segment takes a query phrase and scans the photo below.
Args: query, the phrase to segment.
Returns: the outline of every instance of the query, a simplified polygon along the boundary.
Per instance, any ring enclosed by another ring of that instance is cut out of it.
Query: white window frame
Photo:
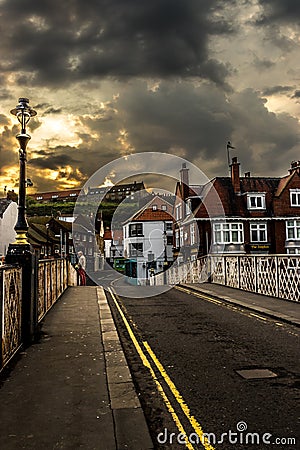
[[[165,231],[173,231],[173,223],[171,222],[165,222]]]
[[[287,248],[287,254],[294,255],[300,255],[300,248],[296,247],[291,247],[293,248]]]
[[[187,199],[186,204],[186,216],[187,216],[191,213],[191,209],[192,205],[191,199]]]
[[[195,234],[195,224],[194,222],[190,224],[190,244],[193,245],[196,243]]]
[[[176,220],[181,220],[182,218],[182,207],[181,203],[179,204],[177,204],[175,208],[175,216]]]
[[[266,208],[265,199],[265,193],[248,193],[247,196],[247,206],[249,210],[263,210]],[[254,199],[254,206],[251,201]],[[258,203],[261,203],[259,206]]]
[[[290,220],[287,220],[286,223],[286,239],[287,241],[292,240],[300,240],[300,220],[294,219]]]
[[[139,222],[140,223],[133,223],[129,224],[129,237],[132,237],[143,236],[143,223]]]
[[[257,222],[253,223],[250,223],[250,242],[254,243],[261,242],[267,242],[268,237],[267,234],[267,223],[264,223]],[[254,238],[254,233],[257,233],[257,239]],[[263,236],[264,233],[264,238]]]
[[[244,234],[243,223],[239,222],[221,222],[213,224],[213,236],[215,244],[244,244]]]
[[[175,244],[176,248],[179,248],[180,246],[180,236],[179,231],[177,228],[175,231]]]
[[[184,245],[184,233],[183,228],[180,228],[179,231],[179,237],[180,243],[180,247],[183,247]]]
[[[144,255],[144,246],[142,242],[137,242],[135,243],[130,243],[129,245],[129,249],[130,257],[143,257]],[[136,247],[134,246],[141,246],[141,249],[139,249]]]
[[[300,189],[290,189],[290,203],[291,207],[300,207]]]
[[[164,211],[168,210],[167,209],[167,205],[163,204],[161,206],[161,210]]]

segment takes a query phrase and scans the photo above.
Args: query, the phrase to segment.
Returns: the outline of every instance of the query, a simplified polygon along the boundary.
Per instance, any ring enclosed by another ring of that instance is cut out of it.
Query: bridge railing
[[[167,270],[165,278],[160,274],[155,277],[156,284],[163,284],[163,280],[167,279],[167,283],[171,285],[175,285],[179,283],[199,283],[207,281],[214,283],[241,289],[243,290],[293,301],[300,301],[300,255],[208,255],[195,261],[191,261],[178,265],[175,262],[172,267]]]
[[[22,299],[22,268],[19,266],[13,266],[5,265],[0,267],[0,328],[1,336],[0,365],[0,370],[5,366],[21,347],[23,343],[22,334],[22,329],[24,318],[24,306],[23,301],[28,301],[28,299]],[[34,305],[32,316],[37,325],[45,316],[50,309],[61,296],[68,286],[77,284],[77,273],[73,266],[65,259],[54,259],[50,260],[40,260],[35,267],[33,279],[36,289]]]
[[[0,354],[0,369],[6,365],[11,358],[19,349],[22,343],[21,334],[22,301],[22,271],[20,267],[2,266],[4,267],[0,267],[0,310],[1,318],[0,322],[1,338],[2,342]]]

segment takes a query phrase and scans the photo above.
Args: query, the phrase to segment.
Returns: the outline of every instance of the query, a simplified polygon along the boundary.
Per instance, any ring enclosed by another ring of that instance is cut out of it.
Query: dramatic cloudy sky
[[[122,155],[152,151],[165,152],[181,156],[195,163],[210,177],[227,174],[226,142],[231,139],[243,171],[250,171],[254,175],[276,176],[286,174],[292,160],[300,159],[300,57],[299,45],[300,1],[296,0],[67,0],[0,0],[1,51],[0,66],[0,197],[4,184],[13,189],[17,181],[16,120],[9,112],[17,103],[18,96],[30,97],[30,103],[38,112],[37,118],[31,121],[30,132],[28,174],[39,191],[81,186],[96,169]]]

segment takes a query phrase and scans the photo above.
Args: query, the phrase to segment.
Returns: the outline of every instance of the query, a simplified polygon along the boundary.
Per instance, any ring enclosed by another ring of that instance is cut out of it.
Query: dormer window
[[[290,202],[291,206],[299,207],[300,205],[300,189],[290,189]]]
[[[265,209],[265,193],[248,193],[247,196],[247,206],[249,210],[261,210]]]

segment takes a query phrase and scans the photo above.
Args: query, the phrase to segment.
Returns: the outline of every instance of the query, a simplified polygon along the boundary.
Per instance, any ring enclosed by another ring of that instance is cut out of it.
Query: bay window
[[[243,229],[243,223],[213,223],[214,239],[214,244],[241,244],[244,242]]]

